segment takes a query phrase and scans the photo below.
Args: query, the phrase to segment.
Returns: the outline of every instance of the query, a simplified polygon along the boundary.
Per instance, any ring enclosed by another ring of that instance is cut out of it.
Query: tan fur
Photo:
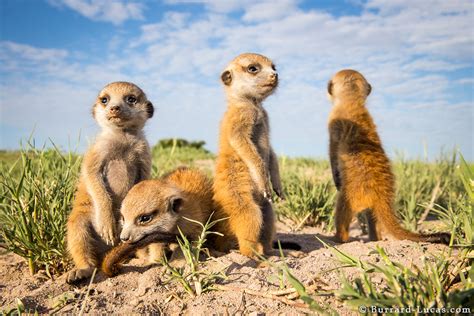
[[[336,237],[339,241],[346,242],[349,237],[348,229],[354,215],[365,210],[368,210],[369,237],[372,241],[381,239],[381,227],[397,238],[418,241],[425,241],[447,243],[450,238],[449,234],[441,233],[426,235],[410,232],[401,227],[395,215],[394,207],[395,187],[395,180],[390,166],[390,162],[384,151],[374,123],[365,105],[366,98],[371,93],[371,86],[361,74],[353,70],[342,70],[335,75],[328,84],[328,96],[334,105],[329,120],[330,148],[329,147],[330,160],[334,181],[338,190],[335,218],[336,228]]]
[[[267,253],[271,248],[275,232],[274,223],[274,215],[270,199],[272,192],[272,187],[280,197],[282,193],[277,158],[270,144],[268,115],[262,106],[262,101],[274,91],[278,83],[278,76],[272,61],[264,56],[256,54],[242,54],[233,60],[227,67],[221,76],[225,89],[228,105],[227,110],[221,123],[219,152],[216,163],[216,170],[214,186],[214,199],[217,204],[219,212],[218,217],[229,217],[229,219],[220,223],[218,228],[225,236],[216,240],[218,250],[226,251],[237,242],[241,253],[250,257],[254,255],[254,251],[260,254]]]
[[[67,242],[69,252],[77,268],[68,273],[67,281],[72,282],[90,276],[94,268],[98,266],[105,251],[118,242],[119,226],[119,210],[123,199],[132,186],[142,180],[149,178],[151,167],[151,155],[148,143],[144,137],[142,129],[147,119],[153,115],[153,105],[147,99],[143,91],[134,84],[125,82],[115,82],[106,86],[99,94],[93,108],[93,115],[102,129],[95,142],[85,154],[73,207],[67,223]]]
[[[178,169],[159,179],[142,181],[133,187],[129,192],[123,202],[121,212],[123,219],[123,227],[120,237],[125,245],[120,245],[113,249],[106,257],[101,269],[109,275],[114,274],[116,264],[122,261],[132,253],[148,245],[148,255],[150,264],[161,260],[168,243],[159,243],[141,242],[149,236],[157,235],[156,240],[163,236],[179,236],[179,229],[189,240],[197,239],[202,230],[201,226],[186,219],[187,218],[205,224],[213,212],[212,183],[207,177],[197,170],[185,168]]]

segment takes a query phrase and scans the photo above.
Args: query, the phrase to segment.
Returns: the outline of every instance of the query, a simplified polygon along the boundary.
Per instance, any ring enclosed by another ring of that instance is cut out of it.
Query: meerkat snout
[[[129,235],[126,235],[122,232],[120,235],[120,240],[123,242],[128,242],[130,237]]]

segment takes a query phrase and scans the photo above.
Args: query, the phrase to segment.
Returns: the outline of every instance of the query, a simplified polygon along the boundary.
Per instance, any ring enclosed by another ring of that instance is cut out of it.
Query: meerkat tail
[[[122,243],[116,246],[109,251],[106,255],[102,262],[101,270],[109,277],[116,276],[119,272],[120,267],[119,264],[123,262],[127,259],[138,250],[156,242],[176,242],[176,235],[172,234],[162,233],[153,233],[134,243]]]
[[[391,206],[387,204],[379,204],[372,209],[374,215],[379,222],[382,223],[386,230],[392,235],[396,238],[402,240],[404,239],[414,241],[429,242],[434,243],[449,244],[451,237],[450,233],[440,233],[424,234],[416,233],[409,231],[402,227],[397,218],[394,214],[393,210]]]

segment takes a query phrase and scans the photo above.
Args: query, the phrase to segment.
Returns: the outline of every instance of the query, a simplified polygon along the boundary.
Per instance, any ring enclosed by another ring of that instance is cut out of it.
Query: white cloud
[[[360,70],[372,84],[373,90],[369,103],[387,150],[392,153],[394,148],[417,152],[425,139],[435,155],[442,145],[458,143],[469,157],[473,158],[472,137],[473,114],[472,100],[460,100],[452,96],[453,88],[473,87],[472,77],[450,80],[450,73],[472,67],[474,39],[472,33],[473,7],[460,2],[436,1],[374,1],[367,2],[361,15],[336,17],[326,12],[316,10],[304,11],[298,8],[295,1],[283,1],[271,8],[270,2],[240,1],[191,1],[205,4],[208,11],[196,17],[180,10],[166,12],[161,21],[141,25],[141,35],[128,40],[129,47],[122,47],[97,64],[73,59],[73,52],[50,50],[34,52],[35,47],[25,47],[30,52],[17,57],[10,46],[5,50],[0,45],[0,58],[1,62],[29,65],[37,73],[43,73],[53,78],[52,82],[37,82],[39,90],[24,92],[19,110],[26,111],[29,105],[38,103],[38,96],[47,101],[44,108],[59,109],[65,96],[60,90],[75,90],[73,108],[89,109],[89,102],[107,81],[126,80],[133,81],[143,87],[157,108],[157,114],[147,126],[148,136],[152,143],[161,137],[181,137],[206,139],[209,149],[216,150],[218,125],[221,115],[225,108],[225,99],[219,81],[219,73],[235,55],[247,51],[261,52],[275,60],[282,82],[277,93],[266,102],[272,124],[272,138],[277,151],[282,154],[303,155],[325,155],[327,143],[326,121],[330,106],[325,96],[326,81],[340,68],[352,68]],[[20,123],[29,126],[41,119],[51,135],[57,135],[52,124],[37,111]],[[82,130],[92,132],[93,120],[82,110],[73,114]],[[244,21],[233,19],[229,12],[241,11]],[[16,109],[10,108],[5,115],[13,121]],[[55,91],[59,99],[47,97],[48,91]],[[119,39],[113,38],[109,46],[116,47]],[[176,4],[190,1],[169,0],[168,3]],[[32,65],[36,55],[45,57]],[[16,102],[7,96],[5,105]],[[28,86],[31,81],[26,80],[23,85]],[[60,84],[65,79],[69,85]]]
[[[474,86],[474,77],[470,77],[472,78],[464,78],[457,80],[457,83],[464,85],[469,85]]]
[[[237,10],[239,10],[255,2],[254,0],[223,0],[225,1],[219,0],[165,0],[166,3],[171,4],[200,4],[204,5],[208,9],[215,12],[224,13],[228,13]]]
[[[132,2],[120,0],[49,0],[50,3],[56,6],[69,8],[90,19],[94,20],[110,22],[117,25],[121,24],[125,21],[130,19],[139,20],[143,19],[144,4],[134,1]]]
[[[290,15],[297,11],[297,5],[295,1],[291,0],[282,0],[278,1],[273,1],[255,2],[245,8],[245,13],[243,16],[244,21],[254,22],[258,22],[279,19],[286,16]]]
[[[39,48],[28,45],[16,43],[9,41],[5,41],[0,43],[0,57],[4,58],[8,53],[15,54],[19,58],[23,58],[38,62],[44,61],[48,61],[65,58],[69,53],[65,50],[61,49],[57,49]]]

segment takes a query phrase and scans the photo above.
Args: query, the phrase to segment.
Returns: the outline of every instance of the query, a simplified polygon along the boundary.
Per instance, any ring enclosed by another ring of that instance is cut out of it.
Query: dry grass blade
[[[286,297],[268,292],[264,292],[253,290],[246,288],[216,284],[212,287],[217,290],[225,291],[240,292],[256,296],[267,298],[281,302],[294,307],[300,308],[309,309],[309,305],[308,304],[291,300]]]

